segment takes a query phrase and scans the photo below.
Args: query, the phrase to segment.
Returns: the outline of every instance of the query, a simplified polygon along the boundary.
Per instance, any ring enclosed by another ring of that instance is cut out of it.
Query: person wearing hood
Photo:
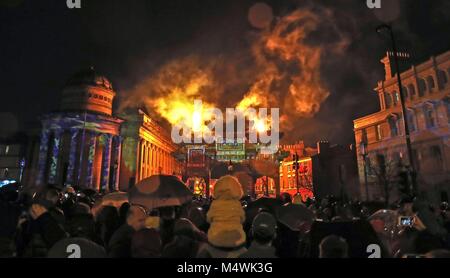
[[[251,229],[253,240],[250,246],[247,251],[239,256],[239,258],[276,258],[276,249],[272,246],[272,242],[276,236],[276,232],[277,226],[275,218],[269,213],[265,212],[261,212],[253,220]]]
[[[207,222],[211,224],[207,235],[209,244],[199,252],[199,257],[225,258],[235,258],[245,252],[246,235],[243,229],[243,224],[245,220],[245,213],[241,205],[240,200],[243,195],[243,189],[237,178],[228,175],[220,178],[216,183],[214,187],[213,197],[214,199],[207,214]]]

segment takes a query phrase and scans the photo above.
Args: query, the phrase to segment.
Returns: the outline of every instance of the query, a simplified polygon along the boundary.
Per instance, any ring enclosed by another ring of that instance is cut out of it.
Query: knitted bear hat
[[[214,186],[214,188],[213,195],[214,199],[229,200],[239,200],[241,199],[243,195],[243,191],[242,186],[236,177],[228,175],[222,177],[218,180]]]

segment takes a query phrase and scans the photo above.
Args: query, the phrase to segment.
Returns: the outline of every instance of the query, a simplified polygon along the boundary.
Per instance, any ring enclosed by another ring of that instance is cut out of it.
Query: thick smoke
[[[279,17],[266,28],[248,33],[249,49],[243,50],[241,55],[232,54],[221,56],[221,58],[193,54],[171,60],[144,78],[124,95],[128,96],[122,103],[121,108],[143,104],[157,116],[174,125],[193,110],[194,99],[201,99],[206,106],[214,106],[223,109],[228,105],[241,108],[253,107],[280,108],[283,129],[290,130],[298,118],[311,118],[319,111],[322,103],[329,96],[329,92],[321,77],[321,63],[324,46],[311,41],[311,37],[331,11],[324,9],[301,8]],[[337,39],[327,44],[327,52],[339,55],[348,44],[347,39],[338,34]],[[250,54],[250,64],[248,59],[242,59],[242,56]],[[243,91],[227,93],[237,88]],[[230,96],[234,96],[234,103],[230,103]],[[246,74],[238,75],[243,68]],[[229,69],[224,75],[223,67]]]

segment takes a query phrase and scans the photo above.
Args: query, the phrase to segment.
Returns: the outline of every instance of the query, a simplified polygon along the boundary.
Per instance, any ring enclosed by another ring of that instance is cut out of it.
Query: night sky
[[[378,99],[373,89],[384,76],[383,65],[379,62],[389,44],[375,32],[375,27],[385,21],[392,22],[397,35],[399,48],[411,53],[413,57],[404,67],[426,60],[432,55],[439,54],[450,49],[450,37],[447,30],[450,25],[450,2],[446,0],[402,0],[396,9],[394,0],[382,1],[383,9],[376,13],[368,8],[364,0],[320,0],[300,1],[277,0],[269,1],[231,0],[218,1],[206,0],[135,0],[131,1],[115,0],[82,0],[82,9],[68,9],[65,0],[0,0],[0,130],[3,137],[26,127],[28,122],[36,121],[38,116],[58,108],[60,92],[66,81],[74,72],[92,65],[111,80],[118,95],[115,105],[128,97],[127,93],[142,80],[158,72],[166,63],[194,55],[204,61],[221,58],[224,64],[228,61],[242,61],[236,68],[251,67],[251,62],[246,60],[249,46],[261,30],[249,23],[248,14],[250,7],[258,2],[267,3],[273,9],[274,21],[299,9],[308,9],[323,18],[317,29],[308,36],[307,43],[323,48],[320,70],[321,82],[331,95],[322,103],[319,111],[311,117],[298,117],[284,139],[288,141],[303,139],[308,145],[326,139],[334,143],[349,144],[353,142],[353,119],[378,111]],[[247,86],[245,73],[240,81],[233,82],[233,90],[228,99],[239,99],[246,90],[241,88]],[[333,48],[337,35],[349,41],[345,49],[337,53]]]

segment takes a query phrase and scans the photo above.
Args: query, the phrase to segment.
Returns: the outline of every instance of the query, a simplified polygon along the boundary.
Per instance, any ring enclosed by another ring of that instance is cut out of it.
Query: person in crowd
[[[173,240],[174,234],[174,226],[176,221],[180,216],[180,207],[174,206],[170,206],[166,207],[161,207],[157,209],[157,214],[159,215],[160,221],[160,232],[163,245],[164,246]]]
[[[208,224],[206,221],[206,214],[204,210],[198,202],[192,202],[182,207],[181,214],[180,216],[183,218],[189,219],[195,226],[196,227],[201,230],[206,232],[208,229]]]
[[[100,238],[97,234],[95,228],[95,221],[93,216],[90,212],[90,208],[87,204],[83,203],[77,203],[74,207],[72,217],[67,220],[65,225],[67,233],[72,237],[79,237],[84,238],[101,245],[104,244]]]
[[[214,199],[207,214],[207,220],[210,225],[208,232],[208,243],[199,253],[199,257],[226,258],[235,258],[245,252],[246,235],[242,225],[245,220],[245,213],[241,205],[240,200],[243,195],[243,189],[237,178],[228,175],[220,178],[215,185],[213,195]]]
[[[110,240],[108,246],[108,251],[109,257],[116,258],[127,258],[131,256],[131,240],[133,232],[141,230],[145,227],[145,221],[147,214],[145,209],[140,206],[134,205],[130,207],[128,213],[126,223],[125,223],[115,231]]]
[[[277,224],[275,218],[269,213],[265,212],[261,212],[253,220],[251,229],[253,240],[250,246],[247,251],[239,256],[241,258],[276,258],[276,249],[272,246],[272,242],[276,235]]]
[[[121,226],[119,222],[119,216],[118,212],[116,208],[112,206],[103,206],[100,210],[96,217],[96,234],[101,241],[103,246],[108,246],[109,241],[115,231]]]
[[[131,239],[131,258],[160,258],[162,250],[162,243],[159,232],[154,229],[149,229],[145,228],[140,230],[133,233]]]
[[[294,204],[303,204],[303,200],[301,195],[302,194],[298,193],[294,195],[292,202]]]
[[[284,192],[280,194],[280,198],[282,206],[283,205],[287,205],[292,203],[292,198],[290,194],[286,192]]]
[[[322,239],[319,246],[319,258],[348,258],[348,246],[347,242],[344,238],[334,235],[330,235]]]
[[[125,223],[126,221],[127,215],[130,208],[130,204],[127,202],[125,202],[120,206],[119,211],[119,215],[118,213],[119,219],[119,224],[121,225]]]
[[[17,223],[21,213],[21,208],[16,202],[19,196],[19,195],[16,189],[16,185],[9,187],[4,187],[0,189],[0,258],[7,257],[11,257],[14,252],[13,244],[13,240],[16,229]]]
[[[201,231],[189,220],[184,218],[181,218],[176,220],[173,231],[174,236],[171,242],[165,245],[162,254],[163,257],[170,258],[195,258],[197,255],[201,247],[207,240],[206,234]]]
[[[30,208],[28,214],[29,218],[25,218],[19,221],[19,228],[16,237],[17,255],[20,257],[45,257],[49,248],[50,248],[58,241],[68,236],[67,235],[61,224],[54,217],[49,211],[48,208],[41,203],[33,203]]]
[[[407,254],[412,254],[416,253],[416,250],[415,243],[418,236],[419,232],[416,228],[412,227],[406,227],[398,232],[396,239],[393,243],[390,249],[394,258],[400,258]]]

